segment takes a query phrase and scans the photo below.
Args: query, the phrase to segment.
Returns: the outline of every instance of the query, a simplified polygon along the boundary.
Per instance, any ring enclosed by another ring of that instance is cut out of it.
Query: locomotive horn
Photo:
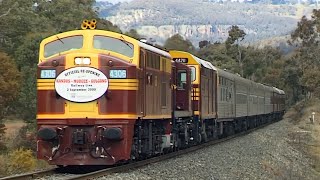
[[[83,29],[87,29],[88,27],[88,20],[85,19],[85,21],[84,19],[81,25],[82,30]]]
[[[96,25],[91,23],[89,26],[90,29],[95,29],[96,27]]]
[[[85,28],[86,30],[88,26],[86,25],[88,24],[81,24],[81,28],[84,30]]]
[[[91,22],[91,23],[96,25],[97,22],[96,19],[92,19]]]
[[[93,20],[89,21],[85,19],[85,21],[84,19],[81,25],[81,28],[84,29],[96,29],[96,23],[97,23],[96,19],[91,19]]]
[[[97,23],[96,19],[92,19],[89,23],[90,23],[89,26],[90,29],[96,29],[96,23]]]

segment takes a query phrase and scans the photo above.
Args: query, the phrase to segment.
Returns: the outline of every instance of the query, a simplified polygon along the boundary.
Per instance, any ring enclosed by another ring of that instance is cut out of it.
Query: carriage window
[[[181,90],[185,90],[186,89],[187,79],[187,74],[185,70],[180,70],[179,72],[178,70],[177,84],[177,88]]]
[[[166,107],[167,101],[167,92],[166,94],[167,88],[167,84],[165,81],[161,83],[161,103],[162,107]]]
[[[192,66],[190,67],[191,69],[191,80],[192,82],[195,81],[196,77],[196,68]]]
[[[44,56],[47,57],[63,52],[70,50],[74,50],[82,48],[83,44],[83,36],[79,36],[81,35],[77,36],[74,36],[62,38],[59,38],[57,35],[57,40],[47,43],[44,47]]]
[[[148,67],[152,67],[152,62],[151,53],[147,51],[146,65]]]
[[[155,68],[160,70],[160,56],[158,55],[157,54],[155,60],[156,58],[156,67]]]
[[[119,39],[103,36],[94,36],[93,43],[94,48],[99,49],[116,52],[117,53],[124,55],[128,57],[133,57],[134,51],[133,44],[130,43],[125,41],[126,40]]]

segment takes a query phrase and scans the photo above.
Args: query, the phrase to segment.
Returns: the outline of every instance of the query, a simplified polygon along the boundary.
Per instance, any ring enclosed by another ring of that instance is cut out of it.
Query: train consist
[[[165,51],[143,42],[124,35],[108,31],[94,29],[96,21],[85,21],[81,30],[70,31],[54,35],[43,40],[40,45],[37,78],[37,122],[38,126],[37,155],[39,159],[46,160],[49,164],[61,166],[76,165],[112,165],[142,159],[196,145],[209,140],[226,136],[255,127],[265,123],[281,119],[284,112],[285,92],[279,89],[254,82],[218,68],[206,61],[186,52],[178,51]]]

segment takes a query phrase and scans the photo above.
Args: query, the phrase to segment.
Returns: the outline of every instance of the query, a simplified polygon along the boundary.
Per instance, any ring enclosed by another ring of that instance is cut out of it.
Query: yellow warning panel
[[[80,103],[68,102],[69,110],[69,112],[94,112],[95,108],[96,101],[92,102],[86,103]]]

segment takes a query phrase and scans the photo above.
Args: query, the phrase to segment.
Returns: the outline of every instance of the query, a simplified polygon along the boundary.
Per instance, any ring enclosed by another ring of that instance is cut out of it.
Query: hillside
[[[252,3],[228,2],[218,3],[214,1],[204,0],[134,0],[127,3],[119,3],[115,5],[110,4],[98,3],[100,16],[119,26],[123,31],[127,31],[131,29],[136,29],[138,33],[143,35],[147,38],[154,38],[160,45],[169,37],[177,33],[191,40],[197,48],[198,42],[202,40],[208,40],[212,42],[219,41],[224,41],[227,37],[229,28],[233,25],[237,25],[244,30],[247,35],[244,42],[249,43],[254,43],[261,40],[284,36],[288,35],[296,26],[300,18],[304,15],[309,15],[312,10],[312,6],[308,5],[273,4],[261,3]]]

